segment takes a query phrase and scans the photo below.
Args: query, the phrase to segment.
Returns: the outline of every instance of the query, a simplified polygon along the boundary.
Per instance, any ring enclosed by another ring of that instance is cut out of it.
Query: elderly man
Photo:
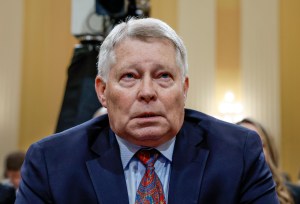
[[[162,21],[150,18],[144,19],[131,19],[116,26],[107,37],[101,46],[99,55],[98,72],[95,82],[96,91],[102,105],[107,108],[107,115],[96,118],[76,127],[46,138],[32,145],[28,151],[22,170],[22,180],[17,197],[17,203],[84,203],[119,204],[149,203],[190,204],[195,203],[208,204],[233,204],[240,203],[269,204],[278,203],[272,176],[266,164],[258,135],[252,131],[223,122],[199,112],[184,109],[189,83],[187,75],[187,63],[185,46],[174,30]]]

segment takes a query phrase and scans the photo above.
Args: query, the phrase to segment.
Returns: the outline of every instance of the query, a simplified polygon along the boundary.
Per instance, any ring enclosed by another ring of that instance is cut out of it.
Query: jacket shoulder
[[[219,133],[222,135],[225,133],[233,133],[246,134],[249,132],[253,132],[253,131],[237,125],[232,123],[226,122],[213,117],[204,113],[189,109],[185,109],[185,122],[189,123],[193,123],[198,125],[206,131],[210,133]]]
[[[34,143],[35,144],[42,146],[67,144],[71,145],[71,144],[76,142],[80,143],[84,140],[88,140],[92,139],[98,135],[101,130],[109,128],[109,124],[107,115],[105,115],[100,117],[94,118],[83,123],[68,129],[61,132],[50,135]]]

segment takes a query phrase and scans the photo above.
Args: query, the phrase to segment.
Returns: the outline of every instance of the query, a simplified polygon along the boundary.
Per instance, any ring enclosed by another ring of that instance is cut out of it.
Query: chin
[[[158,140],[135,140],[131,142],[134,144],[140,146],[148,147],[152,147],[154,148],[159,146],[165,142]]]
[[[158,132],[154,131],[156,132],[151,132],[151,134],[148,132],[144,134],[138,134],[138,136],[132,138],[130,138],[134,140],[132,142],[138,145],[142,146],[155,147],[160,145],[166,142],[171,139],[171,138],[176,135],[165,134],[161,134],[162,132],[163,131]]]

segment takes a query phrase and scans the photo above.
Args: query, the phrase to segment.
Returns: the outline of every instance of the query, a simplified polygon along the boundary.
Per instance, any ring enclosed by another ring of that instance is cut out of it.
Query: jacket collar
[[[177,137],[174,151],[173,158],[171,174],[169,188],[169,197],[168,204],[183,203],[190,204],[194,203],[198,203],[198,201],[201,189],[201,185],[206,164],[209,153],[207,146],[206,148],[205,132],[202,128],[202,122],[196,118],[191,118],[187,115],[184,123],[182,128]]]

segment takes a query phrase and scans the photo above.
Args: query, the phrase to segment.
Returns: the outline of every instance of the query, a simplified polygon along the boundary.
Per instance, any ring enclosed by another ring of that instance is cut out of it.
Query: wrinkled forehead
[[[162,42],[171,46],[176,50],[176,45],[169,39],[165,37],[159,37],[143,36],[136,35],[132,36],[127,36],[123,38],[118,42],[114,45],[114,52],[116,48],[117,47],[122,44],[124,44],[124,42],[128,43],[136,41],[136,40],[148,43],[158,42]]]

